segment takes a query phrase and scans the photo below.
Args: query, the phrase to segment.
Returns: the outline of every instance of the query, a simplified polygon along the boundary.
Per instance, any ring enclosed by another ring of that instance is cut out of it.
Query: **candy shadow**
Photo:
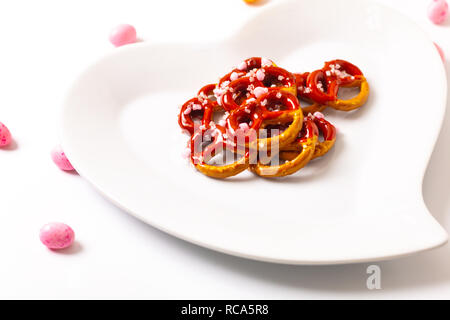
[[[58,250],[52,250],[50,251],[57,253],[55,254],[70,255],[76,254],[82,251],[83,251],[83,247],[78,241],[74,241],[74,243],[69,247],[64,249]]]
[[[0,151],[14,151],[18,149],[18,144],[13,138],[9,145],[0,148]]]

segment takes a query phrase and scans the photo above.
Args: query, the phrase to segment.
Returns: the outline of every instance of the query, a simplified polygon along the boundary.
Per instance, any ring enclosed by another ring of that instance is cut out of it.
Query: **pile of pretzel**
[[[344,111],[349,111],[360,107],[366,102],[369,92],[369,86],[363,74],[358,67],[344,60],[335,60],[326,62],[323,68],[309,73],[292,73],[279,67],[271,60],[254,56],[242,62],[233,70],[221,78],[217,84],[209,84],[200,89],[197,95],[183,104],[179,113],[178,120],[180,127],[190,135],[187,150],[191,161],[198,171],[210,177],[223,178],[233,176],[247,169],[262,177],[277,177],[289,175],[301,169],[311,160],[324,155],[333,147],[336,137],[336,128],[326,120],[321,112],[328,107]],[[359,87],[359,93],[353,98],[346,100],[338,98],[339,87]],[[224,165],[217,165],[217,157],[232,153],[232,157]],[[300,100],[311,103],[305,107],[301,107]],[[222,119],[216,119],[218,115],[222,115]]]

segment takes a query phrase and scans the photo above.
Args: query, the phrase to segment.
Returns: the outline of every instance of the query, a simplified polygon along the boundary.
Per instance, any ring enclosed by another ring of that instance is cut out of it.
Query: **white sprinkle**
[[[278,77],[279,82],[280,80],[281,82],[284,78],[284,76],[280,75]]]
[[[268,88],[262,87],[258,87],[254,89],[254,95],[258,98],[265,93],[269,92],[268,91]]]
[[[233,81],[238,79],[238,73],[236,72],[232,72],[232,74],[230,76],[230,80],[231,80]]]
[[[188,106],[184,111],[183,114],[188,115],[191,111],[192,110],[191,107]]]
[[[282,95],[279,91],[276,95],[276,96],[278,99],[282,97]]]
[[[265,99],[261,102],[262,107],[263,106],[267,105],[268,101],[269,100]]]
[[[242,71],[246,69],[247,67],[247,63],[244,61],[242,62],[238,65],[237,69]]]
[[[321,92],[324,92],[323,85],[321,82],[318,82],[316,86]]]
[[[324,115],[320,112],[316,111],[313,116],[319,119],[324,119]]]
[[[270,66],[272,65],[272,61],[266,58],[261,58],[261,64],[262,68],[264,66]]]
[[[259,69],[256,73],[256,76],[259,81],[263,81],[265,77],[265,73],[263,69]]]
[[[202,106],[198,104],[193,104],[192,109],[195,110],[201,110],[202,108]]]

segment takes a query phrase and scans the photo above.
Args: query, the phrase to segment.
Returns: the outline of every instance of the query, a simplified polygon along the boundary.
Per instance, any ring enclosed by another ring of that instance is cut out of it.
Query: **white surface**
[[[226,253],[265,261],[295,264],[328,264],[358,262],[402,256],[442,245],[447,239],[447,234],[427,211],[422,200],[422,179],[438,133],[446,105],[447,78],[440,57],[430,39],[414,24],[391,9],[362,0],[345,0],[336,5],[335,0],[317,0],[313,3],[289,1],[269,7],[248,22],[230,38],[216,43],[159,45],[143,43],[118,49],[91,66],[76,80],[63,105],[62,146],[77,171],[108,198],[137,217],[160,229],[194,243]],[[278,65],[297,72],[320,67],[324,61],[338,57],[347,59],[362,68],[372,87],[372,94],[366,105],[356,113],[326,112],[339,131],[335,148],[321,160],[312,162],[298,174],[278,179],[262,179],[249,172],[224,180],[206,178],[189,166],[181,156],[188,138],[181,134],[176,120],[180,105],[195,94],[198,89],[230,71],[232,66],[253,54],[273,58]],[[417,80],[411,76],[400,80],[385,74],[395,70],[396,74],[411,75],[411,65],[415,65],[415,72],[427,80],[412,94],[398,94],[416,87]],[[428,105],[428,121],[423,122],[422,105]],[[352,21],[342,22],[343,13],[356,18]],[[400,145],[391,137],[405,136]],[[370,45],[362,46],[359,39],[364,38]],[[418,58],[425,60],[427,64],[416,65]],[[408,121],[400,121],[408,110]]]
[[[319,267],[284,266],[244,260],[203,249],[166,235],[140,222],[113,206],[77,175],[65,174],[53,166],[48,154],[56,140],[60,105],[65,92],[78,72],[90,62],[112,49],[106,41],[109,28],[119,22],[134,23],[144,40],[158,42],[164,39],[189,41],[211,37],[215,34],[229,35],[233,28],[224,21],[242,21],[259,10],[237,1],[156,1],[151,3],[140,1],[98,1],[94,2],[20,1],[0,5],[0,31],[4,48],[0,53],[1,121],[9,126],[17,142],[16,150],[0,150],[0,216],[2,223],[0,238],[2,261],[0,265],[0,298],[285,298],[448,298],[450,294],[450,267],[449,246],[407,258],[379,263],[382,270],[382,290],[370,291],[366,289],[366,264]],[[446,114],[442,131],[425,177],[423,191],[426,204],[437,220],[449,231],[450,151],[450,115]],[[48,251],[38,242],[38,230],[45,223],[54,220],[63,221],[73,226],[79,243],[67,252],[56,254]],[[419,23],[450,56],[450,21],[440,28],[428,22],[424,11],[429,1],[396,1],[395,6]],[[172,22],[162,21],[164,17],[179,18],[183,27],[174,28]],[[189,15],[183,14],[191,5],[198,8]],[[215,26],[202,33],[205,25]],[[222,14],[217,14],[216,6],[220,6]],[[175,2],[179,10],[173,10]]]

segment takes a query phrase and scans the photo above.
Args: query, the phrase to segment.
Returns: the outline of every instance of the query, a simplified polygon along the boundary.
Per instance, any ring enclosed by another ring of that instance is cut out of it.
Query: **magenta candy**
[[[74,169],[61,147],[61,146],[57,145],[51,152],[51,157],[54,163],[62,170],[66,171],[70,171],[74,170]]]
[[[445,21],[446,18],[448,14],[448,5],[446,1],[444,0],[433,0],[430,4],[428,8],[428,16],[431,21],[436,24],[440,24]]]
[[[4,124],[0,122],[0,147],[6,146],[10,144],[12,139],[11,136],[11,134],[9,130]]]
[[[75,238],[75,234],[73,230],[67,225],[63,223],[57,222],[52,222],[54,223],[49,223],[43,226],[40,231],[40,239],[42,243],[50,249],[63,249],[69,247],[73,243]]]
[[[134,27],[128,24],[121,24],[112,29],[109,39],[112,44],[117,47],[136,42],[137,40],[136,31]]]

